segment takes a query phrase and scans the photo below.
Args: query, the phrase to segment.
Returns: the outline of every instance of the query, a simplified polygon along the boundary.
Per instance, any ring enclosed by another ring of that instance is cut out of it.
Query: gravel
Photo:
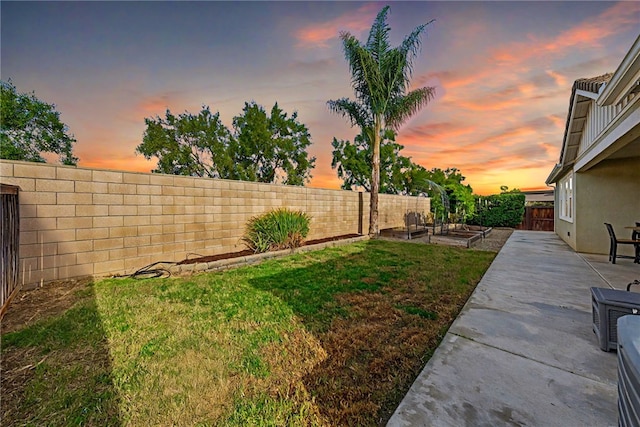
[[[499,252],[510,236],[513,233],[514,229],[510,228],[493,228],[491,232],[483,239],[476,241],[473,245],[471,249],[476,250],[483,250],[488,251]]]

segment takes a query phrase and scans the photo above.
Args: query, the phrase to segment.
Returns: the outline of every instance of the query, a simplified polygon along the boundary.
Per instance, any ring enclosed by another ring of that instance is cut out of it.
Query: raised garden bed
[[[491,228],[476,226],[465,226],[465,228],[455,229],[449,230],[447,234],[439,235],[429,235],[429,243],[470,248],[476,241],[484,239],[492,230]]]
[[[442,234],[438,233],[434,234],[432,225],[427,225],[426,228],[413,226],[409,228],[402,227],[386,229],[381,231],[381,236],[386,237],[404,239],[423,239],[428,243],[470,248],[476,241],[483,239],[491,232],[492,228],[472,225],[467,225],[451,224],[448,229]]]

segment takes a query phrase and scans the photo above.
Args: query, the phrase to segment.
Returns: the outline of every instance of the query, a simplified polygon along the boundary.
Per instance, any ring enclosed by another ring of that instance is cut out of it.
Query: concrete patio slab
[[[598,273],[609,286],[615,289],[626,289],[627,285],[635,280],[640,280],[640,265],[634,263],[632,259],[617,259],[615,265],[608,261],[608,255],[592,254],[587,254],[581,253],[580,256]],[[631,292],[640,292],[640,286],[631,286]]]
[[[617,354],[601,351],[592,329],[590,286],[608,287],[620,269],[608,270],[608,276],[598,273],[594,266],[602,259],[594,255],[588,262],[584,255],[576,254],[552,232],[515,231],[496,258],[438,348],[389,421],[387,426],[484,426],[511,425],[550,426],[613,426],[617,424]],[[640,265],[630,263],[624,280],[634,275],[633,266],[640,277]]]

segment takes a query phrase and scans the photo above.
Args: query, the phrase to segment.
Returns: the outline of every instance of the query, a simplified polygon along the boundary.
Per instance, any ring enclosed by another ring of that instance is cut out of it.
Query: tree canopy
[[[522,222],[525,211],[525,194],[516,189],[510,191],[505,186],[501,187],[501,193],[488,196],[477,196],[477,210],[471,219],[471,223],[489,227],[516,227]]]
[[[467,184],[462,184],[465,178],[457,168],[454,167],[443,170],[439,168],[434,168],[425,172],[422,179],[426,179],[439,185],[445,190],[449,203],[449,207],[450,213],[456,215],[456,220],[464,221],[468,219],[474,214],[476,206],[476,200],[471,186]],[[432,189],[424,191],[429,194],[432,199],[432,210],[437,211],[441,209],[441,198],[436,196]]]
[[[310,171],[314,166],[315,158],[309,158],[306,149],[311,143],[310,135],[306,126],[298,122],[296,111],[290,117],[275,103],[268,116],[262,107],[254,103],[245,103],[243,114],[234,118],[233,123],[235,134],[236,148],[233,152],[234,170],[237,175],[231,178],[236,179],[264,182],[280,182],[290,185],[303,185],[311,179]]]
[[[381,180],[380,176],[381,142],[387,129],[397,130],[404,122],[422,108],[434,95],[435,89],[431,87],[423,87],[408,91],[414,61],[420,46],[420,37],[428,24],[419,25],[407,36],[399,46],[392,48],[389,43],[390,28],[386,22],[389,6],[385,6],[378,14],[372,26],[366,43],[362,43],[354,36],[348,32],[340,33],[344,52],[351,74],[351,80],[356,99],[343,98],[328,101],[329,109],[349,119],[353,126],[360,126],[362,142],[371,145],[371,186],[369,235],[378,235],[378,196]]]
[[[68,135],[68,127],[60,119],[60,114],[56,109],[54,104],[49,104],[38,99],[34,93],[18,93],[16,88],[11,81],[6,82],[0,82],[0,158],[10,160],[20,160],[36,162],[46,162],[43,154],[48,153],[57,154],[61,163],[68,165],[77,165],[78,159],[73,154],[73,145],[76,141],[73,135]]]
[[[457,168],[448,168],[444,170],[439,168],[427,169],[401,154],[403,146],[395,142],[395,132],[388,129],[381,143],[381,162],[380,193],[413,195],[426,194],[431,198],[432,212],[440,217],[445,215],[441,194],[444,194],[448,200],[451,213],[456,214],[459,220],[467,219],[475,212],[475,200],[471,186],[462,182],[466,179]],[[360,188],[370,192],[371,185],[370,181],[371,145],[364,142],[364,137],[360,134],[355,139],[353,143],[347,140],[339,140],[335,138],[332,143],[334,149],[333,153],[332,166],[343,181],[341,188],[349,190],[354,190]]]
[[[212,114],[207,105],[196,115],[187,112],[176,116],[167,109],[165,118],[145,118],[146,129],[141,143],[135,151],[149,159],[156,156],[158,163],[154,172],[183,175],[299,185],[303,185],[310,180],[315,158],[308,158],[307,147],[312,143],[306,125],[299,123],[295,112],[289,117],[276,103],[268,115],[262,106],[253,102],[245,104],[242,114],[233,118],[233,133],[222,123],[218,113]]]
[[[369,192],[371,191],[371,176],[372,146],[367,142],[362,133],[355,137],[353,144],[348,140],[333,139],[332,145],[334,149],[332,153],[332,168],[337,170],[338,177],[343,180],[342,189],[353,190],[361,188]],[[408,180],[410,176],[409,170],[415,167],[410,158],[402,156],[399,152],[405,147],[395,142],[395,132],[387,129],[381,142],[380,155],[381,171],[379,192],[390,194],[409,194],[411,191]]]

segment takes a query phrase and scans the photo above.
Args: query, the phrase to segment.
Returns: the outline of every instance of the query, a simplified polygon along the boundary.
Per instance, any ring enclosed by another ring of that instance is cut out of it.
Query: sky
[[[165,111],[197,113],[206,104],[230,129],[233,117],[240,114],[245,102],[254,101],[269,110],[276,101],[286,113],[298,112],[298,120],[308,127],[312,141],[308,154],[317,158],[310,187],[339,188],[341,182],[331,164],[332,138],[352,140],[360,131],[327,109],[327,100],[353,96],[349,72],[338,33],[345,30],[365,41],[376,14],[386,3],[391,6],[388,20],[392,45],[397,45],[417,26],[432,20],[422,37],[422,48],[414,64],[411,87],[435,86],[436,97],[401,127],[396,141],[405,147],[402,153],[428,169],[457,167],[477,194],[498,194],[502,185],[523,190],[545,188],[544,182],[560,155],[572,84],[577,78],[592,77],[615,71],[640,32],[640,2],[498,2],[325,2],[216,2],[9,2],[0,2],[0,80],[11,80],[20,92],[34,92],[39,99],[54,104],[77,141],[74,152],[83,167],[149,172],[157,163],[134,153],[143,138],[146,118],[164,117]]]

